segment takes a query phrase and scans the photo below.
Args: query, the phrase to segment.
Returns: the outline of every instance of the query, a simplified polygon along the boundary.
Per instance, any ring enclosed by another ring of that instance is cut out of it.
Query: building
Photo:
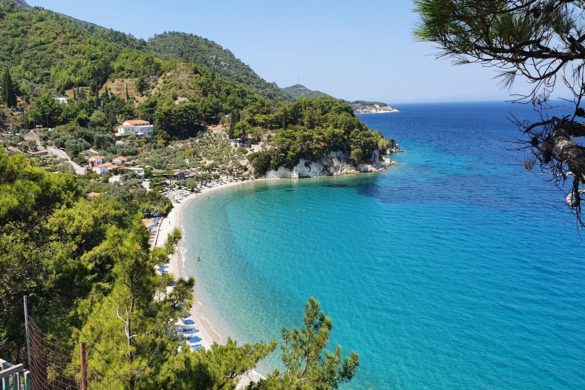
[[[99,175],[105,174],[109,174],[111,170],[112,171],[115,170],[119,167],[111,163],[104,163],[104,164],[93,166],[93,172]]]
[[[93,156],[88,159],[88,163],[90,167],[93,167],[101,165],[105,163],[106,161],[104,157],[102,156],[96,155],[98,156]]]
[[[126,136],[133,135],[139,137],[152,137],[154,133],[153,127],[154,126],[147,121],[141,120],[129,120],[124,122],[121,126],[118,126],[116,130],[116,136]]]
[[[230,139],[229,142],[231,146],[236,147],[244,147],[245,145],[245,144],[241,138],[236,138],[238,139]]]
[[[144,168],[140,167],[133,167],[129,169],[131,171],[141,178],[145,176],[145,172]]]
[[[68,103],[68,97],[64,96],[57,96],[53,98],[57,103],[67,105]]]
[[[112,159],[112,163],[118,166],[122,166],[126,164],[128,160],[128,158],[123,156],[119,156]]]

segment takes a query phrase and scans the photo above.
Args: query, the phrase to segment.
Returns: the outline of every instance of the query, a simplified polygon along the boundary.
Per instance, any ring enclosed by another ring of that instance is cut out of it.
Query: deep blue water
[[[406,152],[395,157],[402,166],[377,175],[258,184],[214,194],[193,203],[187,210],[186,246],[190,269],[198,278],[196,293],[204,305],[213,306],[223,318],[214,320],[241,341],[261,341],[278,337],[280,326],[300,324],[306,299],[314,295],[334,322],[332,342],[359,353],[362,361],[356,378],[346,388],[405,389],[436,388],[585,389],[585,245],[572,215],[563,204],[565,193],[554,186],[547,175],[526,172],[521,166],[525,153],[514,143],[521,135],[507,118],[509,111],[522,118],[532,117],[529,107],[496,103],[403,105],[400,113],[362,116],[363,122],[397,140]]]

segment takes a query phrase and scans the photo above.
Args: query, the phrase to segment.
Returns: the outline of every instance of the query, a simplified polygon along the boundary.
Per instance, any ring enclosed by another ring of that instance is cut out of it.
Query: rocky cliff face
[[[341,152],[333,152],[318,161],[309,161],[301,159],[297,165],[291,169],[282,166],[275,170],[271,170],[267,172],[266,177],[270,179],[281,178],[295,179],[328,176],[337,176],[347,174],[354,174],[362,172],[378,172],[385,171],[388,166],[398,165],[397,163],[385,157],[382,161],[378,161],[378,156],[374,156],[375,163],[367,164],[361,164],[356,167],[350,164],[346,155]]]

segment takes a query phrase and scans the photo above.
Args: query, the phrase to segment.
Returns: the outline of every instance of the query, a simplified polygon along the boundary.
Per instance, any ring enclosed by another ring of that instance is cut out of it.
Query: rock
[[[310,161],[301,159],[298,164],[291,169],[282,166],[275,170],[271,170],[267,172],[266,177],[270,179],[281,178],[293,179],[329,176],[336,176],[348,174],[355,174],[361,172],[378,172],[385,171],[386,167],[398,164],[386,157],[381,161],[379,161],[379,154],[373,155],[375,163],[369,164],[360,164],[357,168],[350,164],[346,155],[342,152],[332,152],[327,156],[322,158],[318,161]]]

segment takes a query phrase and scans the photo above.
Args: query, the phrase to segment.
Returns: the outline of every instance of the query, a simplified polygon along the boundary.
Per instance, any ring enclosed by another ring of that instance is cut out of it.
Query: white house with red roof
[[[110,171],[118,169],[118,166],[115,165],[111,163],[102,163],[104,164],[93,166],[92,168],[93,172],[99,175],[105,174],[109,174],[111,172]]]
[[[89,166],[92,167],[100,165],[105,163],[106,161],[104,157],[102,156],[97,155],[89,158],[88,161]]]
[[[121,125],[116,128],[116,136],[123,136],[134,135],[138,137],[152,137],[154,133],[153,126],[150,122],[143,120],[136,119],[138,120],[127,120]]]

